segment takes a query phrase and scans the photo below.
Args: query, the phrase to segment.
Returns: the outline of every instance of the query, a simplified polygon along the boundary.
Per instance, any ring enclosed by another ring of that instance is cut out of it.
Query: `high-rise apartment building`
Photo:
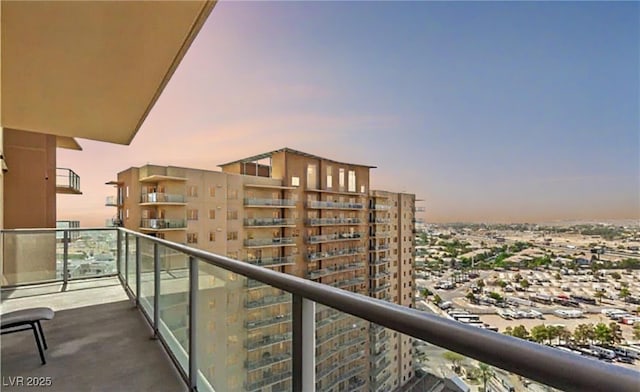
[[[285,148],[221,165],[222,171],[215,171],[148,165],[123,171],[112,184],[117,186],[117,196],[106,203],[118,207],[116,221],[128,228],[325,284],[407,306],[412,306],[415,196],[410,194],[371,190],[369,178],[371,166],[340,162]],[[207,290],[208,307],[225,307],[226,320],[214,320],[206,327],[220,337],[214,340],[215,348],[202,347],[199,356],[208,366],[207,378],[214,386],[223,390],[271,391],[291,389],[291,296],[269,286],[249,281],[242,285],[229,284]],[[318,391],[392,391],[400,388],[414,376],[411,339],[319,304],[316,309],[316,386]]]

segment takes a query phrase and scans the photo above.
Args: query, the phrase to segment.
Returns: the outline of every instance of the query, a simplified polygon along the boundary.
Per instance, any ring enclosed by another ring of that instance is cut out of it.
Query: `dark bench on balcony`
[[[32,329],[41,360],[43,365],[47,363],[43,352],[48,348],[46,342],[41,324],[41,320],[51,320],[54,316],[54,311],[47,307],[38,307],[19,310],[6,313],[0,315],[1,335]]]

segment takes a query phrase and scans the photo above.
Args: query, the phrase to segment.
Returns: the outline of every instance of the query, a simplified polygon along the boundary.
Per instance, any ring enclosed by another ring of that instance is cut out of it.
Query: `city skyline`
[[[82,226],[102,225],[112,212],[104,204],[104,197],[112,192],[104,183],[126,167],[153,164],[214,169],[221,163],[286,146],[333,159],[379,166],[372,173],[372,189],[381,188],[414,193],[425,202],[427,222],[470,221],[540,221],[590,219],[633,219],[640,215],[638,183],[638,19],[638,4],[632,3],[480,3],[219,3],[129,148],[80,140],[84,152],[58,150],[58,167],[70,167],[81,175],[83,197],[58,196],[59,219],[80,219]]]

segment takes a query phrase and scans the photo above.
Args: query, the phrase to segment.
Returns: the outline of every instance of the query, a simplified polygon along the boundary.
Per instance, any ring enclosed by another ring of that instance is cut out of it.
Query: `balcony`
[[[375,245],[371,246],[370,250],[375,251],[385,251],[389,249],[389,245],[383,244],[385,245]]]
[[[269,346],[278,343],[286,341],[290,341],[292,337],[292,332],[288,332],[283,334],[271,335],[261,336],[261,337],[248,340],[245,346],[249,351]]]
[[[246,239],[244,242],[244,246],[248,248],[274,247],[285,246],[295,246],[294,237],[277,237],[273,238],[268,238]]]
[[[35,253],[51,259],[51,268],[55,269],[56,229],[20,230],[3,230],[2,250],[4,271],[19,264],[22,278],[11,280],[27,286],[2,286],[3,311],[45,305],[54,307],[57,313],[54,319],[43,324],[49,347],[47,354],[49,365],[40,365],[29,334],[3,335],[2,346],[3,377],[22,375],[52,377],[51,391],[88,390],[130,390],[133,384],[136,390],[172,391],[193,390],[205,391],[224,390],[225,386],[215,384],[229,370],[224,367],[214,376],[205,355],[189,355],[207,347],[223,332],[211,329],[210,320],[226,320],[236,314],[222,306],[197,306],[210,295],[233,286],[244,289],[244,276],[283,291],[293,301],[291,314],[275,315],[269,319],[245,323],[247,330],[287,322],[292,328],[290,368],[274,373],[265,370],[260,380],[250,376],[245,388],[255,390],[291,378],[292,390],[315,391],[315,381],[307,378],[318,345],[340,335],[341,348],[353,338],[363,338],[366,333],[359,325],[372,323],[371,332],[384,328],[467,356],[464,360],[470,364],[485,363],[496,368],[496,373],[512,372],[553,388],[570,391],[594,390],[636,392],[640,373],[629,368],[579,356],[550,347],[470,326],[438,316],[305,280],[121,228],[81,231],[89,233],[80,238],[100,238],[114,248],[117,280],[112,276],[95,279],[73,279],[64,268],[59,278],[36,274],[28,262]],[[313,310],[319,303],[358,320],[354,329],[350,323],[310,342],[304,338],[315,327]],[[355,365],[351,369],[322,384],[322,388],[334,387],[347,380],[359,383],[355,378],[361,370]],[[169,249],[187,262],[178,267],[167,265],[162,257]],[[427,363],[428,377],[439,380],[437,366],[429,368]],[[70,264],[68,249],[63,255],[63,266]],[[148,340],[151,334],[158,340]]]
[[[332,364],[327,366],[316,374],[316,379],[319,381],[325,377],[331,374],[336,370],[346,365],[350,365],[352,361],[362,360],[365,355],[364,350],[360,350],[346,356],[336,361]]]
[[[279,218],[253,218],[249,219],[244,219],[244,227],[284,227],[288,226],[295,227],[295,219]]]
[[[255,259],[250,260],[246,259],[245,261],[254,265],[265,267],[269,267],[287,265],[295,264],[295,256],[286,256],[282,257],[275,257]]]
[[[387,289],[391,286],[390,283],[384,283],[384,284],[371,287],[370,290],[370,292],[374,294],[382,291]]]
[[[80,178],[73,170],[66,168],[56,168],[56,192],[60,194],[82,194],[80,187]]]
[[[173,194],[153,192],[154,193],[146,193],[141,195],[140,202],[141,205],[186,205],[185,196],[180,194]]]
[[[286,303],[291,302],[291,294],[283,294],[281,295],[268,295],[256,300],[247,301],[245,304],[246,308],[253,309]]]
[[[245,384],[247,391],[251,392],[256,391],[268,386],[279,382],[292,377],[292,372],[289,370],[282,372],[273,374],[258,381]]]
[[[388,231],[375,231],[370,234],[370,237],[375,238],[386,238],[390,236],[390,232]]]
[[[308,226],[330,226],[351,225],[360,225],[362,222],[362,220],[358,218],[311,218],[306,221]]]
[[[306,278],[313,279],[317,279],[321,277],[327,276],[338,273],[353,271],[365,268],[364,263],[352,263],[348,264],[329,267],[321,269],[309,271]]]
[[[339,257],[345,256],[356,255],[364,253],[365,249],[361,247],[356,247],[352,248],[348,248],[325,252],[319,252],[309,253],[306,258],[310,261],[323,260]]]
[[[361,210],[364,208],[364,204],[360,203],[352,203],[324,201],[311,201],[307,203],[307,207],[313,209],[328,209],[351,210]]]
[[[121,198],[114,196],[107,196],[105,202],[105,206],[111,207],[115,207],[122,206],[123,202],[122,202]]]
[[[245,363],[246,368],[250,370],[254,370],[262,368],[282,362],[286,361],[291,359],[291,355],[286,353],[276,354],[277,355],[268,356],[259,360],[250,360]]]
[[[289,323],[292,319],[290,314],[288,315],[281,314],[272,317],[268,317],[260,320],[254,321],[247,321],[244,326],[249,330],[251,330],[270,326],[283,323]]]
[[[244,203],[245,207],[266,208],[294,208],[296,205],[296,201],[289,199],[275,199],[253,198],[245,198]]]
[[[140,225],[140,230],[151,231],[161,231],[182,230],[186,230],[186,221],[178,219],[142,219]]]
[[[363,284],[365,282],[365,278],[363,277],[359,277],[357,278],[349,279],[337,281],[329,284],[331,286],[343,289],[345,289],[349,287],[356,286]]]
[[[382,204],[374,204],[372,207],[372,209],[380,211],[385,211],[390,210],[391,206],[390,205]]]
[[[315,244],[329,242],[349,241],[358,240],[363,238],[363,233],[357,232],[352,233],[341,233],[311,236],[307,237],[307,244]]]

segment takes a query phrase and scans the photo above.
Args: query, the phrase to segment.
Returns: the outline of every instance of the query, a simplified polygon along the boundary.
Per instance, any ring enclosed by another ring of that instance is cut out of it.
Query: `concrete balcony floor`
[[[71,282],[63,292],[61,283],[19,288],[11,291],[3,290],[1,307],[3,312],[30,307],[49,306],[56,312],[54,320],[41,322],[49,348],[45,352],[47,364],[41,365],[33,334],[30,330],[2,336],[0,349],[1,357],[2,391],[147,391],[186,391],[187,387],[163,349],[159,341],[151,339],[151,329],[141,313],[132,304],[116,277]],[[10,381],[16,376],[29,377],[51,377],[51,386],[45,387],[9,386]]]

